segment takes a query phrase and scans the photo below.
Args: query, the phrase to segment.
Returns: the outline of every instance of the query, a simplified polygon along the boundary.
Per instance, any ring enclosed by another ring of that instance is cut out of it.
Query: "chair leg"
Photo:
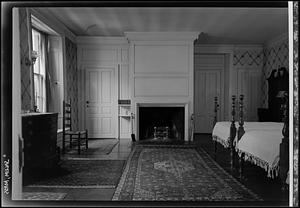
[[[62,152],[64,155],[65,151],[65,134],[63,134],[62,141]]]
[[[72,148],[72,135],[70,135],[70,148]]]
[[[78,145],[78,154],[80,154],[80,150],[81,136],[79,132],[78,137],[78,143],[77,141]]]
[[[86,149],[88,149],[88,131],[86,129]]]

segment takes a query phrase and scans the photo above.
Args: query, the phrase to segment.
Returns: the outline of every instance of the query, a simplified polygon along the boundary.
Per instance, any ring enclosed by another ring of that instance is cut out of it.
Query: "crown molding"
[[[175,32],[124,32],[126,38],[130,41],[194,41],[198,36],[200,32],[179,32],[173,31]]]
[[[76,39],[76,43],[79,44],[99,44],[103,45],[107,44],[112,45],[128,45],[128,40],[124,37],[112,37],[94,36],[77,36]]]

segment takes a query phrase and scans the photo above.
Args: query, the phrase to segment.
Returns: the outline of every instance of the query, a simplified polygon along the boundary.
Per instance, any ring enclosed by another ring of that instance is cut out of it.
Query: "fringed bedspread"
[[[238,143],[239,144],[235,147],[240,157],[243,152],[245,155],[245,160],[251,162],[256,165],[264,169],[268,173],[268,177],[274,178],[274,177],[278,176],[279,170],[279,158],[280,144],[282,140],[282,132],[281,134],[282,129],[276,129],[268,130],[252,130],[246,131],[242,138]]]

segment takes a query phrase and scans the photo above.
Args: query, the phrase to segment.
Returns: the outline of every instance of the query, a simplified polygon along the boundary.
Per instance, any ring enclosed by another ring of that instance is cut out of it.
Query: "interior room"
[[[298,204],[298,198],[294,198],[290,188],[299,190],[290,180],[294,172],[290,165],[293,139],[289,133],[289,96],[291,101],[292,74],[290,39],[288,2],[262,4],[228,5],[224,4],[180,6],[157,4],[152,6],[84,4],[46,4],[40,3],[17,6],[12,9],[12,133],[11,196],[14,203],[36,204],[59,203],[90,203],[97,206],[103,202],[129,202],[190,203],[194,205],[287,206],[292,203]]]

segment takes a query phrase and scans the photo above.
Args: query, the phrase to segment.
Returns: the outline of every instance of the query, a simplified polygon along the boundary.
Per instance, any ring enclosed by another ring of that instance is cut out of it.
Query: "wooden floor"
[[[246,163],[245,168],[245,175],[246,179],[242,182],[243,184],[261,197],[265,201],[259,205],[282,206],[288,206],[288,195],[283,196],[280,190],[280,187],[278,181],[268,179],[265,172],[262,169],[250,164]],[[59,204],[63,206],[65,202],[68,205],[79,205],[84,204],[87,202],[91,205],[104,205],[112,203],[111,199],[114,193],[114,189],[99,189],[71,188],[40,188],[26,187],[26,186],[22,188],[24,192],[63,192],[67,194],[63,201],[50,203],[47,203],[47,205]],[[97,157],[98,158],[116,160],[126,160],[130,153],[134,144],[130,139],[121,139],[119,143],[117,144],[109,155],[100,155],[90,156],[93,158]],[[202,135],[195,135],[194,139],[194,143],[202,148],[213,157],[214,155],[214,144],[211,139],[210,135],[200,134]],[[216,161],[228,172],[230,172],[230,157],[229,151],[225,149],[220,145],[218,145],[218,156]],[[211,205],[216,205],[227,206],[224,204],[217,204],[212,202]],[[239,206],[249,206],[246,204],[240,203]],[[232,173],[236,178],[238,174]],[[31,202],[25,202],[28,204],[35,204]],[[192,205],[201,205],[201,203]],[[204,206],[210,205],[206,203]]]

